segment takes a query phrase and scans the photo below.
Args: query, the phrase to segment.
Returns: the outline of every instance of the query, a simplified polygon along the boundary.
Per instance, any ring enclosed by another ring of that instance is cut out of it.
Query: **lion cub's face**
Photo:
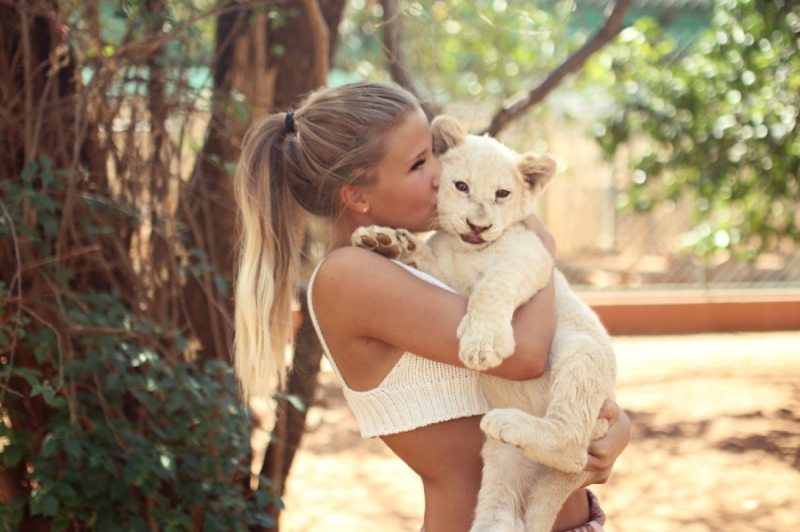
[[[432,126],[435,152],[442,164],[442,172],[437,199],[437,205],[441,229],[451,234],[459,236],[465,247],[481,249],[499,237],[506,228],[520,221],[532,213],[533,201],[555,174],[556,162],[551,156],[528,153],[520,155],[492,138],[467,135],[455,119],[448,116],[440,116],[433,121]]]

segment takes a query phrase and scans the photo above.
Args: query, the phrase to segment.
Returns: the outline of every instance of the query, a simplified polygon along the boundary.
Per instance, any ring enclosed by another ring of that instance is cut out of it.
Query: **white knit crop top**
[[[311,317],[325,354],[342,385],[345,397],[358,422],[362,438],[376,437],[408,431],[442,421],[484,414],[490,409],[481,391],[479,372],[433,361],[408,352],[404,353],[386,377],[376,388],[366,391],[357,391],[350,388],[340,373],[319,326],[312,304],[312,287],[319,265],[312,275],[307,291],[308,303]],[[433,277],[401,263],[394,261],[418,277],[447,290],[454,291]]]

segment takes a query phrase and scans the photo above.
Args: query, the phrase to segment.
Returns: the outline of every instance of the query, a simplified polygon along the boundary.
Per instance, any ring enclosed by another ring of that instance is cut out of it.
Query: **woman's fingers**
[[[588,450],[589,454],[587,464],[584,470],[593,472],[602,471],[611,467],[612,467],[616,457],[611,452],[609,448],[609,442],[604,438],[592,441]]]
[[[591,442],[588,451],[589,455],[585,470],[592,473],[586,484],[601,484],[608,481],[615,461],[628,444],[630,439],[630,421],[626,414],[614,402],[606,401],[602,407],[598,417],[607,419],[609,423],[609,428],[606,435]]]
[[[609,425],[616,423],[620,418],[621,409],[612,401],[606,400],[603,404],[600,411],[598,415],[598,419],[603,418],[609,419]]]

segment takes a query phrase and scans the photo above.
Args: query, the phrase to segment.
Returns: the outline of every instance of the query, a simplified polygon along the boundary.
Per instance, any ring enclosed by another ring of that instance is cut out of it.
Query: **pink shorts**
[[[604,532],[602,526],[606,520],[605,514],[599,505],[598,498],[588,489],[586,490],[589,501],[589,513],[590,511],[589,522],[576,528],[571,529],[566,532]],[[424,525],[419,532],[425,532]]]

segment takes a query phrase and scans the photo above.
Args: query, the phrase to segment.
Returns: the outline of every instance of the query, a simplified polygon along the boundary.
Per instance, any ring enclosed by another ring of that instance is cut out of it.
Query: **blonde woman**
[[[245,395],[264,390],[285,375],[284,353],[292,335],[290,309],[299,282],[300,222],[307,212],[330,220],[329,252],[313,276],[308,291],[314,321],[330,362],[337,373],[364,437],[379,437],[422,478],[425,498],[424,527],[425,532],[469,531],[480,485],[482,463],[480,453],[484,437],[478,423],[488,408],[479,390],[478,373],[464,368],[459,359],[456,330],[466,310],[467,300],[428,276],[370,252],[348,246],[351,233],[359,226],[377,225],[425,231],[437,228],[436,195],[441,167],[433,155],[430,128],[415,96],[394,85],[367,82],[314,92],[295,112],[271,115],[253,126],[244,140],[242,157],[234,180],[242,224],[236,292],[235,366]],[[553,283],[517,310],[514,321],[516,353],[488,373],[513,380],[532,379],[543,373],[555,328]],[[630,421],[616,405],[607,403],[599,414],[613,423],[606,437],[592,443],[587,471],[593,471],[592,483],[604,483],[630,436]],[[604,519],[592,495],[582,488],[566,500],[554,530],[598,530]],[[528,224],[554,250],[552,235],[533,217]]]

